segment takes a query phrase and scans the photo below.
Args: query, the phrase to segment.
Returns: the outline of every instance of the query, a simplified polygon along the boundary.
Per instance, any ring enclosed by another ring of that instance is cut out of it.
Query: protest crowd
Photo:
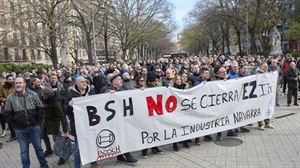
[[[279,75],[276,97],[276,106],[280,106],[278,99],[279,94],[287,96],[286,106],[298,106],[298,91],[300,91],[299,68],[300,70],[300,58],[296,59],[289,55],[283,55],[263,57],[259,55],[237,56],[211,55],[213,56],[192,56],[185,58],[161,58],[157,60],[149,60],[126,62],[119,60],[114,63],[89,65],[73,65],[70,67],[61,67],[58,69],[40,69],[27,72],[1,72],[0,98],[1,108],[0,118],[1,124],[1,138],[3,142],[5,136],[7,142],[18,140],[20,147],[20,156],[24,168],[30,167],[29,144],[32,143],[41,168],[49,168],[46,158],[53,154],[53,146],[48,135],[52,135],[54,144],[59,137],[68,137],[75,141],[75,148],[73,153],[74,159],[74,167],[77,168],[81,166],[77,136],[75,126],[72,98],[106,93],[111,94],[119,91],[128,90],[145,89],[155,87],[173,87],[179,89],[188,89],[207,82],[217,80],[236,80],[246,76],[277,71]],[[245,126],[240,128],[218,133],[216,137],[208,135],[204,137],[204,141],[221,141],[227,136],[237,136],[241,132],[250,132],[250,129]],[[185,148],[190,148],[193,144],[200,145],[200,138],[197,138],[173,144],[173,150],[178,151],[181,145]],[[135,164],[138,160],[130,153],[117,156],[117,161],[130,164]],[[253,123],[253,126],[258,126],[259,130],[270,129],[275,129],[269,119],[257,123]],[[159,147],[154,147],[150,149],[141,150],[141,156],[146,159],[149,150],[154,154],[163,154]],[[59,158],[58,165],[65,164],[65,158]],[[90,165],[94,168],[100,167],[100,163],[95,162]],[[3,143],[0,143],[0,152],[3,147]],[[42,146],[43,142],[46,145],[44,150]]]

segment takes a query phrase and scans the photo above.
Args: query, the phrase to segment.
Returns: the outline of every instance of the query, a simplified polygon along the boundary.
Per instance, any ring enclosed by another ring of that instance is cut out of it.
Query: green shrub
[[[0,64],[0,72],[24,72],[31,71],[35,69],[47,69],[51,67],[50,65],[40,64],[33,63],[29,64],[19,64],[21,65],[17,64],[7,63],[4,63]]]
[[[300,57],[300,52],[298,51],[294,51],[289,53],[291,54],[291,55],[296,58]]]

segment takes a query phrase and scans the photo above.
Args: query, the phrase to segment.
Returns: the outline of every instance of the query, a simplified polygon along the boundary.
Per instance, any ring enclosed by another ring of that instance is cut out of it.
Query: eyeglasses
[[[140,82],[144,82],[146,80],[142,79],[140,80],[138,81]]]

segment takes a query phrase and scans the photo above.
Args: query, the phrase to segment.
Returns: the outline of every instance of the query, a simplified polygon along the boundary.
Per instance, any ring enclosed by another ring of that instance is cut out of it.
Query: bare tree
[[[188,25],[190,26],[186,27],[182,33],[182,38],[180,39],[180,43],[183,48],[188,52],[193,55],[209,55],[209,48],[210,38],[206,32],[206,30],[199,25]]]
[[[192,24],[196,25],[200,25],[204,30],[210,37],[211,47],[215,54],[220,52],[220,46],[222,46],[222,52],[224,52],[226,47],[228,52],[230,52],[230,48],[231,42],[235,40],[232,34],[232,30],[235,32],[240,53],[242,52],[241,41],[241,37],[242,35],[246,36],[242,32],[248,33],[247,29],[249,29],[251,48],[251,53],[257,53],[259,50],[259,46],[257,42],[260,40],[260,42],[264,51],[267,51],[270,46],[268,43],[269,39],[268,35],[273,26],[280,25],[280,15],[282,8],[281,1],[275,0],[270,0],[266,1],[260,0],[210,0],[198,2],[197,4],[191,13],[191,20]],[[248,41],[248,37],[244,37]]]
[[[170,4],[165,0],[112,0],[114,7],[113,23],[116,29],[115,33],[115,37],[119,39],[121,47],[122,57],[124,59],[126,58],[127,52],[129,49],[136,45],[136,42],[143,38],[144,34],[148,32],[153,30],[146,29],[147,25],[148,25],[150,20],[154,18],[158,20],[165,20],[169,14],[169,10]]]
[[[67,25],[66,14],[68,10],[68,0],[54,0],[50,1],[46,0],[19,0],[14,2],[12,7],[17,8],[15,12],[10,14],[12,19],[17,19],[21,22],[12,24],[13,28],[18,30],[21,34],[21,39],[23,43],[29,38],[31,48],[37,48],[35,49],[41,50],[47,54],[50,58],[53,64],[54,68],[58,67],[57,47],[61,46],[63,35],[66,31],[65,26]]]
[[[93,64],[95,60],[93,56],[97,57],[96,56],[93,52],[95,49],[92,42],[95,40],[93,35],[93,31],[95,31],[94,34],[99,34],[100,29],[98,25],[103,21],[99,20],[100,17],[101,19],[102,11],[106,9],[103,6],[105,1],[99,0],[95,1],[91,0],[84,0],[86,1],[78,0],[71,0],[72,5],[73,9],[77,12],[72,16],[73,18],[73,25],[74,25],[80,28],[84,38],[84,48],[85,48],[87,52],[88,58],[90,64]],[[93,29],[93,28],[97,28],[97,30]],[[94,24],[98,24],[97,26]]]
[[[108,0],[104,2],[104,7],[105,9],[101,19],[103,20],[99,23],[101,23],[100,28],[99,35],[102,37],[99,39],[103,39],[104,50],[105,54],[106,61],[109,61],[109,55],[110,47],[109,49],[110,40],[113,36],[114,37],[115,26],[112,23],[112,18],[114,6],[112,6],[112,4],[111,0]]]
[[[137,46],[136,46],[139,50],[138,55],[139,53],[139,58],[144,59],[150,58],[153,59],[157,58],[164,53],[170,53],[172,49],[173,49],[175,45],[171,41],[171,37],[172,33],[175,28],[174,22],[173,24],[171,20],[168,24],[165,24],[154,20],[150,20],[151,24],[147,25],[147,29],[152,30],[156,30],[144,34],[143,38],[141,38],[141,40],[137,42]]]

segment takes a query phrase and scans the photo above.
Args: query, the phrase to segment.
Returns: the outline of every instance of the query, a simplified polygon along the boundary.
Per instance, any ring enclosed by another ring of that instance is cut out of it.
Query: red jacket
[[[283,74],[282,72],[283,76],[285,76],[290,66],[288,62],[285,62],[282,67],[282,70]]]

